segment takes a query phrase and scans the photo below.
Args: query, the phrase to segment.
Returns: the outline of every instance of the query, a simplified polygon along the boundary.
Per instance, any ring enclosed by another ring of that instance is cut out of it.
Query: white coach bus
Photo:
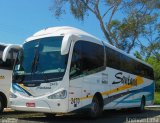
[[[7,57],[5,62],[2,60],[3,52],[5,48],[6,47],[9,45],[0,43],[0,113],[2,113],[5,107],[6,108],[8,106],[8,102],[9,96],[10,85],[12,81],[11,76],[12,78],[12,72],[14,61],[16,57],[18,51],[15,49],[10,50],[9,55],[8,53],[8,57]]]
[[[153,70],[151,66],[135,58],[83,31],[72,27],[55,27],[42,30],[36,33],[25,41],[15,63],[12,82],[10,100],[11,106],[14,110],[27,111],[43,112],[47,114],[49,113],[53,114],[84,111],[88,111],[91,117],[97,117],[106,109],[111,109],[130,108],[137,107],[138,110],[143,111],[145,106],[153,104],[154,94],[154,79]]]

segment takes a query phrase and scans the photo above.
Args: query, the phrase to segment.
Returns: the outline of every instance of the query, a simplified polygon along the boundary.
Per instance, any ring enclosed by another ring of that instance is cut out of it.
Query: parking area
[[[0,115],[1,119],[0,121],[3,123],[49,123],[53,122],[58,123],[96,123],[131,123],[138,122],[151,123],[151,122],[155,123],[159,123],[160,121],[160,109],[153,109],[147,108],[145,112],[141,113],[137,113],[136,111],[132,110],[113,110],[105,111],[101,117],[97,119],[91,119],[88,117],[87,117],[84,115],[74,114],[76,115],[71,114],[63,115],[58,115],[54,117],[50,118],[46,117],[43,113],[23,112],[19,112],[10,110],[6,110],[3,114]]]

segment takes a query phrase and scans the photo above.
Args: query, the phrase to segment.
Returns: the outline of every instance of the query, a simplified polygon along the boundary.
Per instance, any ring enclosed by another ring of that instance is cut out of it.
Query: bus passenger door
[[[77,109],[81,107],[82,103],[81,105],[81,92],[83,80],[82,70],[81,55],[81,45],[79,43],[75,43],[75,46],[72,42],[71,48],[72,46],[73,50],[73,53],[69,53],[72,54],[70,69],[69,74],[70,81],[69,84],[69,111],[72,111]],[[74,45],[74,49],[73,46],[73,44]]]
[[[80,86],[78,86],[80,87],[76,86],[76,82],[77,84],[82,82],[84,80],[81,78],[78,79],[75,79],[74,81],[74,79],[70,81],[69,92],[69,111],[71,111],[81,108],[82,103],[81,102],[81,90],[82,90]]]

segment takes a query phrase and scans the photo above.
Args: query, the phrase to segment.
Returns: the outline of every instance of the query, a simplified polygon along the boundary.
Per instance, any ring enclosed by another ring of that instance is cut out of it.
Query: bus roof
[[[59,27],[52,27],[45,29],[39,31],[34,34],[32,34],[34,35],[26,39],[26,42],[37,39],[46,37],[55,36],[64,36],[69,34],[73,34],[79,36],[87,36],[89,37],[97,40],[97,43],[99,43],[99,40],[101,40],[96,37],[86,32],[76,28],[67,26],[61,26]]]
[[[0,45],[3,46],[7,46],[9,44],[5,44],[0,42]]]
[[[114,50],[115,50],[133,59],[148,66],[152,68],[152,66],[147,63],[140,60],[132,56],[117,48],[106,42],[108,41],[105,41],[105,42],[90,34],[86,32],[76,28],[68,26],[60,26],[58,27],[52,27],[41,30],[32,35],[31,37],[27,38],[25,42],[28,42],[36,39],[48,37],[55,36],[66,36],[64,35],[72,34],[76,35],[80,37],[89,37],[90,39],[94,39],[93,43],[94,42],[100,44],[102,44],[102,42],[107,46],[113,49]]]

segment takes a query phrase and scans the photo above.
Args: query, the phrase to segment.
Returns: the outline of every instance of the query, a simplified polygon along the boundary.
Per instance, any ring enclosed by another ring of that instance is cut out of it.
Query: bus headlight
[[[58,92],[49,96],[48,95],[48,99],[63,99],[67,97],[67,91],[65,90]]]
[[[10,98],[17,98],[17,97],[14,93],[10,92]]]

